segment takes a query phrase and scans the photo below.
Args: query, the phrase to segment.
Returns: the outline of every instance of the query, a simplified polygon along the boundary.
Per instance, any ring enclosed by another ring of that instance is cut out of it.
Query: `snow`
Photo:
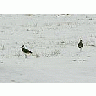
[[[96,64],[95,60],[96,54],[95,55],[96,49],[96,15],[94,14],[71,14],[67,15],[55,14],[34,14],[30,15],[22,14],[3,14],[1,15],[0,16],[0,47],[0,82],[3,83],[69,83],[79,83],[96,82]],[[30,55],[26,59],[20,47],[24,44],[29,50],[33,51],[33,55],[34,56]],[[77,46],[78,43],[81,37],[82,41],[83,39],[84,46],[81,52],[80,51]],[[37,54],[40,57],[36,57]]]

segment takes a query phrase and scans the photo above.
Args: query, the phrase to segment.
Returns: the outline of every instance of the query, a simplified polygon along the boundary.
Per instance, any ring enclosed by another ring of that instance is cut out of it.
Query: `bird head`
[[[82,40],[79,41],[82,42]]]
[[[21,48],[24,48],[24,46],[23,44]]]

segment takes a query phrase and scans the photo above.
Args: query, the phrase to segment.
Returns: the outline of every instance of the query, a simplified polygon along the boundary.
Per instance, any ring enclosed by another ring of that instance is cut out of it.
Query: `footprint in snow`
[[[71,60],[74,61],[88,61],[86,60]]]
[[[15,80],[11,80],[11,82],[15,82]]]

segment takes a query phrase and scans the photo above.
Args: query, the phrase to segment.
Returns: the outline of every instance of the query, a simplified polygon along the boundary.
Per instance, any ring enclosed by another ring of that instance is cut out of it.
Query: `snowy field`
[[[22,14],[16,15],[6,14],[2,14],[4,15],[0,15],[0,83],[96,83],[96,61],[95,63],[96,57],[96,15],[90,14],[91,15],[85,14],[78,14],[80,15],[74,14],[48,14],[50,15],[42,14],[43,15],[35,14],[32,15],[28,14],[26,15]],[[34,56],[29,55],[26,59],[20,47],[24,44],[28,49],[32,51]],[[80,37],[83,41],[84,46],[81,52],[77,45],[80,39]],[[36,57],[37,54],[40,57]]]

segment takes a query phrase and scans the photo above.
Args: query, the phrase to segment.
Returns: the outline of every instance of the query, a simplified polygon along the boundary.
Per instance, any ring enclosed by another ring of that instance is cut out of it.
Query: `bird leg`
[[[82,50],[82,48],[80,48],[80,53]]]
[[[25,58],[27,58],[27,55],[25,53]]]

